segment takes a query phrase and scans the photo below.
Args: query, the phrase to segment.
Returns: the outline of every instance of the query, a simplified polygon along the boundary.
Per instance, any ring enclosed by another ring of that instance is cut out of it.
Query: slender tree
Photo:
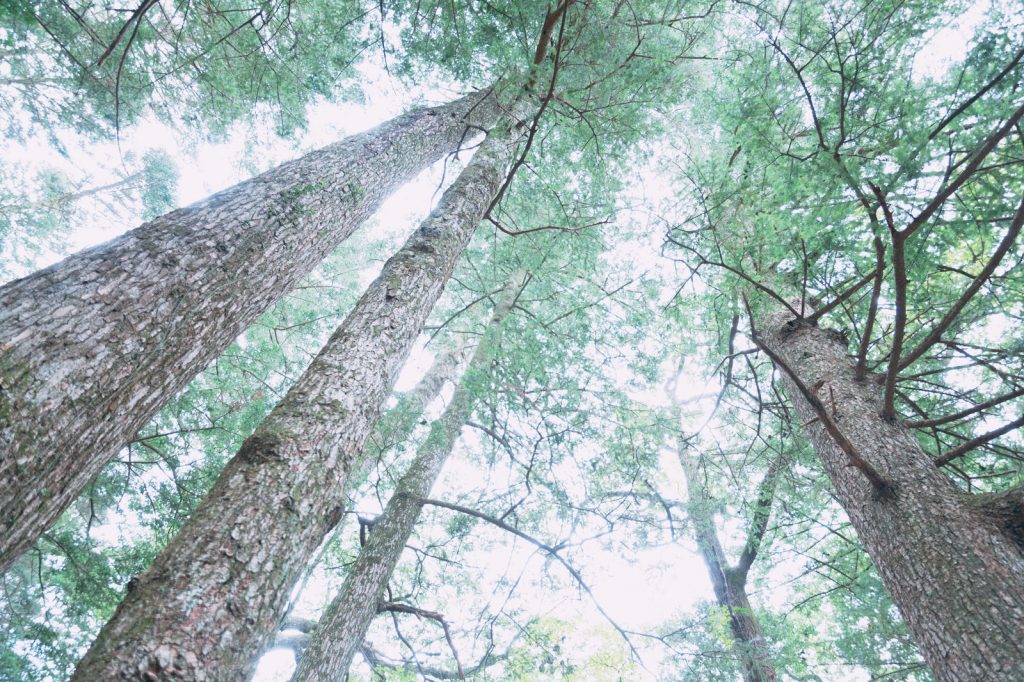
[[[157,678],[235,679],[251,673],[255,655],[269,643],[284,613],[288,596],[309,557],[342,515],[346,482],[404,360],[447,279],[506,174],[523,127],[516,119],[506,117],[499,123],[429,217],[392,258],[296,384],[242,446],[198,509],[128,594],[79,665],[72,679],[89,680],[142,675]]]
[[[250,324],[360,225],[394,189],[447,153],[457,150],[474,127],[491,125],[499,111],[494,95],[477,92],[440,107],[414,110],[380,126],[276,168],[192,206],[162,216],[114,240],[0,288],[0,520],[0,569],[4,568],[48,527],[117,451],[179,390],[221,352]]]
[[[465,424],[471,416],[475,405],[474,391],[466,381],[486,372],[500,339],[500,328],[526,283],[527,273],[521,269],[509,279],[496,303],[488,328],[472,356],[464,379],[460,382],[443,414],[436,420],[380,517],[375,521],[357,560],[348,573],[339,593],[327,608],[308,647],[304,651],[294,678],[298,681],[343,678],[363,641],[372,620],[377,613],[391,606],[382,602],[388,583],[422,510],[422,499],[428,496],[445,462],[452,451]]]
[[[746,540],[738,561],[734,565],[730,562],[723,548],[715,525],[713,501],[703,481],[703,477],[688,441],[680,436],[677,446],[679,459],[685,474],[688,497],[686,510],[693,527],[699,551],[708,571],[718,605],[728,614],[729,625],[734,639],[733,646],[743,665],[744,677],[747,682],[771,682],[779,678],[771,659],[771,651],[761,626],[753,611],[747,593],[747,581],[750,570],[758,554],[771,512],[775,485],[784,464],[781,455],[773,460],[758,487],[756,505],[749,523]]]

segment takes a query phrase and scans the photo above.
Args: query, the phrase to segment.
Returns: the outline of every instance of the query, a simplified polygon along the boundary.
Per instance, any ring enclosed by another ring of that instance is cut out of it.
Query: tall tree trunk
[[[688,453],[689,446],[681,438],[678,445],[678,454],[685,476],[688,495],[687,514],[693,526],[698,547],[709,574],[718,605],[727,611],[734,640],[732,645],[742,662],[745,682],[772,682],[778,679],[766,638],[752,610],[746,590],[747,578],[767,522],[776,479],[781,469],[781,457],[773,462],[759,488],[758,500],[744,552],[736,566],[730,564],[721,545],[715,525],[713,503],[694,460]]]
[[[474,407],[475,398],[463,381],[456,389],[449,404],[440,418],[435,421],[409,469],[399,482],[383,513],[374,523],[367,540],[337,595],[323,615],[312,639],[300,658],[293,682],[344,679],[353,657],[363,641],[373,618],[377,613],[387,585],[417,521],[422,507],[421,498],[427,497]],[[507,282],[493,313],[489,328],[491,332],[482,339],[469,364],[467,375],[486,371],[496,339],[494,330],[508,315],[525,282],[526,271],[520,271]]]
[[[398,373],[436,300],[504,177],[522,128],[504,123],[498,125],[425,222],[391,259],[303,375],[239,450],[187,523],[130,590],[72,676],[80,682],[141,677],[154,680],[244,680],[252,673],[256,655],[269,643],[283,615],[289,593],[326,533],[339,521],[345,497],[346,482]]]
[[[0,287],[0,572],[48,527],[113,456],[166,403],[258,317],[369,217],[389,194],[433,162],[459,147],[469,125],[489,127],[500,111],[494,95],[475,93],[440,107],[412,111],[378,127],[285,164],[191,206],[163,216],[108,243],[76,254],[53,266]]]
[[[825,430],[816,412],[789,375],[784,372],[786,389],[838,497],[934,675],[940,680],[987,681],[1024,679],[1024,551],[1000,520],[974,506],[933,463],[910,429],[881,417],[882,399],[880,387],[872,382],[857,382],[842,336],[778,312],[761,321],[757,340],[795,373],[805,388],[816,393],[842,435],[856,447],[856,453],[889,484],[880,491]]]

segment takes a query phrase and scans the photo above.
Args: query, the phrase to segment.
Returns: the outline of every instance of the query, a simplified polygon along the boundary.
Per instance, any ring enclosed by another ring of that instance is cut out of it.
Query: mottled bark
[[[281,621],[289,593],[326,533],[339,521],[345,498],[346,482],[418,333],[505,174],[520,129],[499,123],[429,217],[391,259],[299,380],[242,446],[193,515],[126,596],[73,675],[80,682],[143,677],[154,680],[245,680],[252,672],[256,655],[270,642]]]
[[[382,599],[391,576],[417,521],[422,508],[421,498],[427,497],[473,410],[475,399],[463,382],[457,387],[449,404],[441,416],[431,426],[430,431],[382,514],[376,521],[339,593],[327,608],[299,663],[292,682],[344,679],[353,657],[359,648]],[[507,316],[525,281],[525,272],[519,271],[506,285],[493,313],[489,328],[493,331]],[[470,361],[467,374],[486,371],[496,339],[492,331],[480,342]]]
[[[759,341],[781,357],[805,384],[821,396],[841,432],[889,486],[880,492],[850,460],[815,417],[814,411],[788,376],[783,376],[787,391],[837,495],[934,675],[940,680],[987,681],[1024,679],[1024,553],[1002,521],[970,503],[932,461],[908,428],[881,417],[882,397],[878,384],[857,381],[841,335],[795,320],[791,314],[778,313],[759,322]]]
[[[681,438],[678,447],[679,458],[684,470],[688,494],[687,515],[693,526],[697,545],[710,577],[718,605],[727,611],[734,640],[732,646],[742,663],[746,682],[771,682],[778,679],[771,657],[770,648],[759,623],[752,610],[746,590],[747,576],[758,550],[770,510],[775,481],[781,468],[781,458],[773,462],[759,488],[758,499],[751,522],[751,531],[739,562],[735,567],[731,565],[721,545],[715,525],[712,500],[685,442]]]
[[[393,443],[400,443],[411,436],[426,407],[439,396],[445,382],[456,381],[467,352],[461,344],[438,355],[426,373],[411,391],[400,395],[397,405],[383,414],[376,424],[362,452],[347,479],[345,507],[350,508],[352,497],[365,482],[387,446]],[[298,589],[292,591],[292,596],[301,594],[332,543],[332,538],[328,537],[311,560],[307,564],[298,585]],[[281,626],[282,630],[287,629],[292,617],[288,616]],[[293,599],[286,611],[290,613],[295,604]],[[298,640],[291,641],[291,648],[296,648]],[[281,646],[280,641],[275,641],[273,647]]]
[[[433,162],[458,148],[467,133],[467,122],[488,127],[499,113],[495,96],[477,93],[440,107],[415,110],[378,127],[285,164],[191,206],[163,216],[101,246],[81,252],[53,266],[0,287],[0,571],[9,565],[74,499],[115,453],[169,400],[255,320],[377,209],[386,196]]]

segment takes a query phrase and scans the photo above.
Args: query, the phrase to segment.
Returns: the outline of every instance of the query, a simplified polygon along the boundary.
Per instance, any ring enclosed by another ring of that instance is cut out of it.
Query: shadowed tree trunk
[[[206,498],[125,598],[72,676],[81,682],[142,677],[146,679],[246,680],[255,666],[255,657],[269,643],[282,619],[289,594],[319,544],[341,516],[349,475],[361,452],[401,366],[467,243],[505,176],[523,127],[504,120],[490,135],[426,221],[391,259],[303,375],[231,460]]]
[[[165,404],[257,318],[368,218],[389,194],[445,154],[456,150],[467,134],[467,125],[490,126],[500,110],[493,95],[476,93],[443,106],[412,111],[367,132],[353,136],[144,225],[119,238],[0,288],[0,570],[4,569],[50,525],[112,457]]]
[[[449,404],[439,419],[435,421],[409,469],[401,479],[381,516],[375,521],[367,539],[336,597],[327,608],[300,660],[292,682],[344,679],[353,657],[362,644],[373,617],[377,614],[388,583],[422,510],[421,498],[427,497],[474,408],[475,397],[463,381],[456,389]],[[496,330],[509,313],[526,281],[526,271],[519,271],[507,282],[494,310],[487,332],[474,353],[467,370],[467,376],[486,372],[492,356],[493,347],[498,341]]]
[[[678,444],[678,455],[685,474],[688,495],[687,514],[693,526],[698,547],[709,574],[718,605],[727,611],[731,630],[734,638],[733,648],[741,660],[746,682],[772,682],[779,679],[771,660],[771,653],[760,625],[752,610],[746,591],[747,578],[758,551],[770,515],[775,485],[784,463],[781,456],[774,459],[758,488],[757,500],[749,526],[746,544],[736,566],[730,564],[722,547],[715,526],[713,502],[704,483],[703,475],[699,470],[686,442],[681,437]]]
[[[872,381],[858,382],[842,336],[794,318],[790,313],[768,315],[759,324],[757,342],[791,369],[812,397],[819,396],[827,415],[857,453],[886,483],[875,486],[827,431],[818,414],[788,372],[783,371],[786,390],[840,502],[844,508],[934,675],[940,680],[987,681],[1024,679],[1024,552],[1001,515],[987,513],[985,504],[973,504],[936,466],[909,429],[882,416],[882,388]]]

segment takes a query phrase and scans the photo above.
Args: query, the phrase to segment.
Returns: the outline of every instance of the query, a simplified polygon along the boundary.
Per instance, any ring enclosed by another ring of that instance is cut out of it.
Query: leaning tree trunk
[[[748,560],[746,548],[738,566],[730,565],[719,539],[715,524],[712,501],[697,469],[687,451],[689,446],[680,438],[678,453],[685,476],[688,496],[687,513],[694,530],[697,545],[710,577],[718,605],[728,612],[730,627],[734,638],[733,647],[742,662],[745,682],[774,682],[778,677],[771,659],[771,653],[762,629],[752,610],[746,590],[747,578],[753,557]],[[752,524],[758,524],[757,514],[770,512],[771,496],[781,460],[776,460],[766,475]],[[766,486],[768,490],[768,511],[760,508]]]
[[[456,389],[449,404],[439,419],[435,421],[409,469],[399,482],[383,513],[374,523],[367,540],[345,580],[339,593],[322,616],[311,640],[300,658],[293,682],[344,679],[356,652],[359,648],[380,605],[388,583],[417,521],[422,507],[421,499],[427,497],[474,407],[475,396],[464,380]],[[489,328],[494,331],[508,315],[525,282],[525,271],[520,271],[508,281],[494,311]],[[474,353],[467,370],[468,377],[485,371],[489,364],[496,334],[492,331],[484,337]]]
[[[411,436],[425,409],[439,396],[446,382],[456,381],[467,351],[462,343],[437,355],[428,370],[412,390],[401,394],[396,405],[383,414],[375,425],[361,454],[353,464],[352,470],[347,477],[345,507],[351,508],[353,497],[368,479],[372,470],[385,450],[395,444],[403,442]],[[297,597],[301,594],[331,544],[329,536],[321,545],[313,560],[308,562],[285,612],[290,613]],[[298,652],[299,642],[289,640],[286,645]],[[290,615],[286,617],[281,629],[288,629]],[[279,646],[282,637],[279,633],[273,646]]]
[[[0,288],[0,572],[48,527],[102,468],[168,400],[230,344],[246,328],[370,216],[390,193],[462,142],[469,126],[490,126],[499,112],[494,95],[474,93],[444,106],[413,111],[380,126],[283,165],[189,207],[169,213],[114,240]]]
[[[935,465],[909,429],[881,417],[882,401],[879,385],[857,381],[841,335],[779,313],[767,317],[761,324],[758,342],[781,358],[810,391],[816,392],[835,425],[887,485],[878,489],[826,431],[815,410],[788,374],[784,378],[786,389],[837,495],[934,675],[940,680],[986,681],[1024,680],[1024,552],[997,518],[975,509]]]
[[[520,129],[503,122],[487,139],[429,217],[392,258],[299,380],[242,446],[188,522],[130,590],[72,676],[78,681],[125,679],[247,680],[259,654],[277,631],[290,592],[316,548],[342,515],[347,479],[401,367],[452,270],[504,178]]]
[[[348,477],[348,490],[350,495],[355,493],[357,487],[365,483],[384,450],[407,439],[412,435],[426,408],[440,395],[445,383],[456,381],[468,353],[466,346],[460,343],[438,355],[428,370],[412,390],[400,396],[396,405],[383,414],[375,425],[367,443]]]

